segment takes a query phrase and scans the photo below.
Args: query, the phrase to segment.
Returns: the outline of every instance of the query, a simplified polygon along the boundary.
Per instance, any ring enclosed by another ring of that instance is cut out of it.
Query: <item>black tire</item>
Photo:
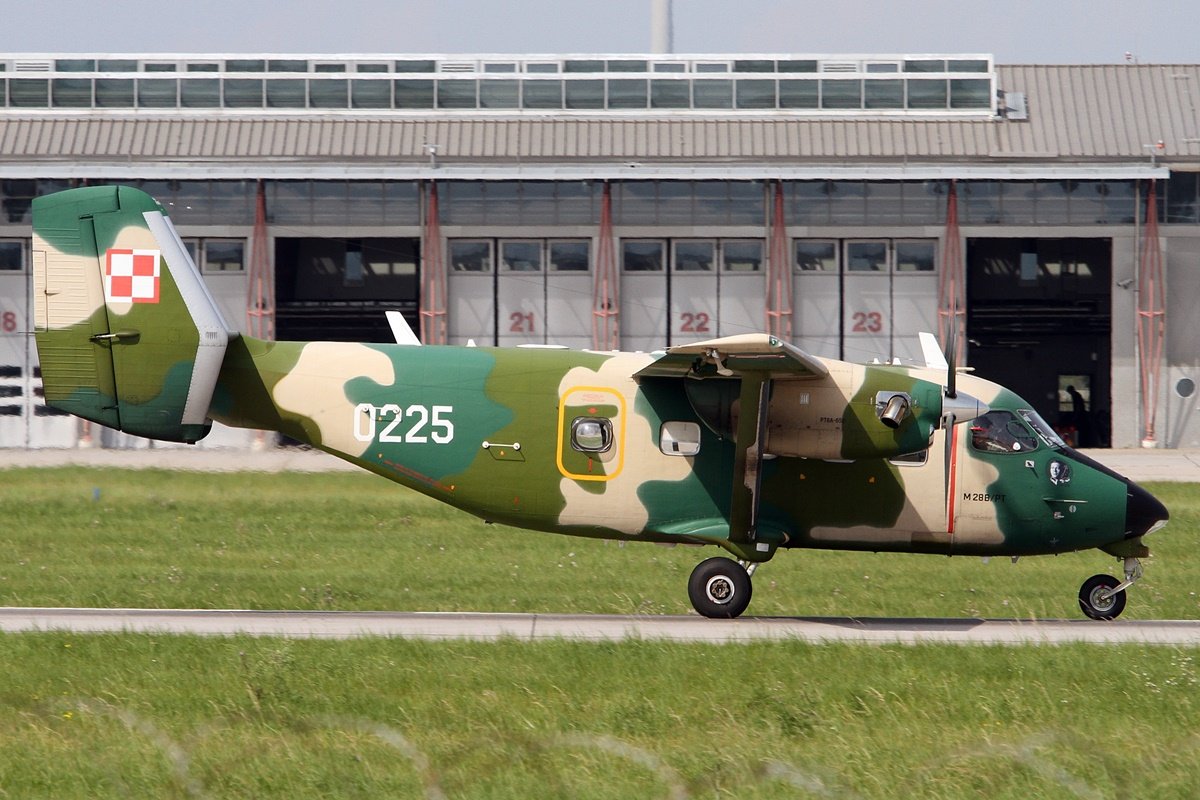
[[[701,562],[692,572],[688,585],[689,596],[695,610],[705,617],[731,619],[740,616],[749,605],[752,595],[752,582],[745,568],[736,562],[724,557],[714,557]]]
[[[1104,590],[1110,590],[1118,586],[1120,582],[1117,578],[1104,574],[1098,574],[1089,578],[1082,584],[1079,594],[1079,601],[1080,607],[1084,614],[1094,620],[1112,620],[1119,616],[1125,608],[1127,600],[1125,589],[1106,598],[1102,597]]]

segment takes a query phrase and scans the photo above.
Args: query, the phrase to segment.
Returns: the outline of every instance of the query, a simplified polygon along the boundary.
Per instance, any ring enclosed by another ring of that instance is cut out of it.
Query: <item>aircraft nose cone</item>
[[[1140,536],[1157,529],[1169,519],[1169,513],[1165,506],[1156,498],[1144,489],[1131,481],[1127,481],[1127,500],[1125,524],[1125,532],[1127,537]]]

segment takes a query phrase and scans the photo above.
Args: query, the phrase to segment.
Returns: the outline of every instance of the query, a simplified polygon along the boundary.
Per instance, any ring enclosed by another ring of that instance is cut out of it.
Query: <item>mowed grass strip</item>
[[[685,586],[694,564],[720,550],[581,539],[492,525],[368,474],[216,474],[64,468],[0,470],[0,605],[114,607],[490,611],[691,614]],[[1120,563],[1098,551],[1019,560],[974,558],[784,550],[756,573],[750,615],[1079,618],[1076,596],[1080,582],[1096,572],[1120,575]],[[1200,614],[1200,560],[1196,556],[1200,524],[1200,490],[1186,483],[1150,486],[1172,511],[1172,523],[1146,540],[1156,555],[1146,562],[1146,578],[1131,590],[1125,618],[1197,618]]]
[[[786,642],[720,646],[638,642],[440,643],[379,639],[336,641],[44,633],[0,636],[6,669],[0,688],[0,796],[28,798],[176,797],[735,798],[1193,798],[1200,781],[1200,677],[1195,650],[1129,646],[982,647],[813,645]]]

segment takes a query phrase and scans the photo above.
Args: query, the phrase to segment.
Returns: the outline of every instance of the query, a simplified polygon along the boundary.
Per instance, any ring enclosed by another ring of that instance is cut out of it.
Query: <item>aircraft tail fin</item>
[[[211,427],[208,410],[229,339],[237,335],[228,327],[162,207],[145,192],[125,186],[96,186],[64,191],[33,200],[34,331],[48,405],[128,433],[157,439],[193,443],[206,435]]]

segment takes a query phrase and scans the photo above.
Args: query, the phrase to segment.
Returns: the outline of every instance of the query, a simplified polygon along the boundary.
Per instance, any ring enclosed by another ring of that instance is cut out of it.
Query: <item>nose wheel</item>
[[[1124,565],[1125,581],[1120,581],[1111,575],[1097,574],[1086,580],[1080,588],[1079,597],[1080,608],[1086,616],[1096,620],[1112,620],[1119,616],[1125,608],[1127,600],[1126,589],[1142,577],[1142,569],[1140,561],[1135,558],[1126,558]]]
[[[714,618],[735,618],[742,614],[748,606],[752,595],[751,568],[757,565],[751,564],[749,568],[728,558],[714,557],[701,562],[692,572],[688,587],[689,597],[696,611],[705,617]]]

